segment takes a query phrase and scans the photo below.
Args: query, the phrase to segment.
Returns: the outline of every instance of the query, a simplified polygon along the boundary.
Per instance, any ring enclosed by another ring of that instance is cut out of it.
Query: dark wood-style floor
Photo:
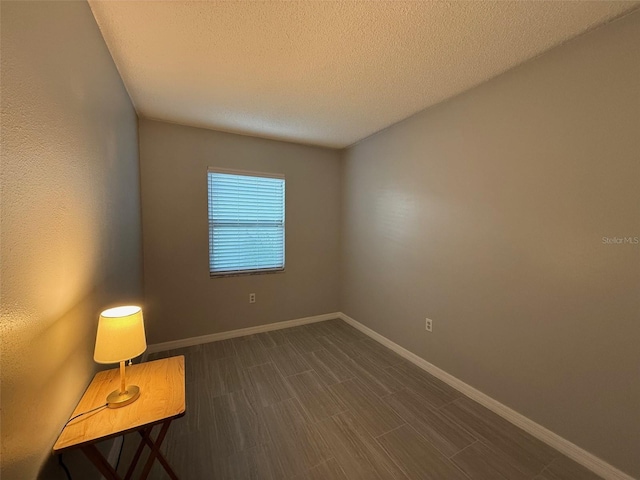
[[[163,451],[181,479],[241,480],[246,479],[370,480],[385,479],[589,480],[599,478],[553,449],[491,412],[340,320],[333,320],[238,338],[150,355],[150,360],[181,354],[186,356],[186,378],[187,412],[185,417],[174,422],[163,445]],[[129,435],[125,442],[122,464],[126,466],[138,439]],[[151,478],[168,478],[157,463],[152,472]]]

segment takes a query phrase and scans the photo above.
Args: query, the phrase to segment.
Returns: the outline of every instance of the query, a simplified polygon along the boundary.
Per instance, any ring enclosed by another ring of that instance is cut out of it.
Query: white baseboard
[[[607,480],[636,480],[618,469],[592,454],[494,399],[446,372],[341,312],[335,312],[252,327],[149,345],[143,357],[144,362],[148,354],[158,352],[201,344],[258,333],[286,328],[338,318],[342,320],[459,391],[560,452],[600,476]],[[113,453],[117,455],[116,440],[109,456],[110,461]]]
[[[341,312],[337,316],[347,323],[421,368],[520,428],[600,476],[607,480],[634,480],[634,478],[567,440],[508,407],[432,364]]]
[[[143,362],[148,354],[179,348],[208,343],[231,338],[249,335],[263,332],[287,328],[328,320],[341,318],[339,312],[331,313],[301,318],[252,327],[217,333],[205,335],[149,345],[143,357]]]

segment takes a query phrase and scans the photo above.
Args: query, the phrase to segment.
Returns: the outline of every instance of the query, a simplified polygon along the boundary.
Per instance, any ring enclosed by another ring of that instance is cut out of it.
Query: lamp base
[[[124,393],[121,393],[118,389],[110,393],[107,398],[107,408],[120,408],[132,403],[137,400],[140,395],[140,390],[138,386],[134,385],[128,385],[126,388]]]

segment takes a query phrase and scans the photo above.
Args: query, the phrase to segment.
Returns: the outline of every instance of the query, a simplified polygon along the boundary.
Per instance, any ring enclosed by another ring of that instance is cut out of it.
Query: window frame
[[[281,273],[285,272],[286,266],[286,179],[285,174],[232,169],[207,166],[207,204],[208,266],[210,278],[218,278],[266,274]],[[283,180],[282,200],[283,204],[282,227],[283,232],[282,241],[282,246],[283,258],[282,267],[270,268],[263,268],[247,270],[238,270],[218,272],[212,271],[212,264],[213,246],[211,238],[211,234],[213,227],[209,209],[210,203],[209,174],[224,174],[237,175],[251,177],[259,177],[277,179]]]

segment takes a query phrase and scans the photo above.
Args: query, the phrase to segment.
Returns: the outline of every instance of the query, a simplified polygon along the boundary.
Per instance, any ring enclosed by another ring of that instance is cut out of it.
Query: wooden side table
[[[140,397],[134,402],[124,407],[115,409],[103,408],[79,417],[65,426],[53,448],[54,453],[59,454],[74,448],[80,448],[108,480],[117,480],[121,478],[96,447],[94,443],[138,430],[142,438],[124,478],[130,479],[146,445],[151,449],[140,478],[146,479],[156,457],[171,478],[177,480],[177,477],[160,451],[160,447],[173,420],[185,414],[185,376],[184,355],[169,358],[133,365],[127,368],[127,382],[140,386]],[[119,371],[118,368],[97,373],[70,418],[106,403],[106,397],[112,391],[119,388]],[[154,425],[163,425],[155,440],[150,437]]]

